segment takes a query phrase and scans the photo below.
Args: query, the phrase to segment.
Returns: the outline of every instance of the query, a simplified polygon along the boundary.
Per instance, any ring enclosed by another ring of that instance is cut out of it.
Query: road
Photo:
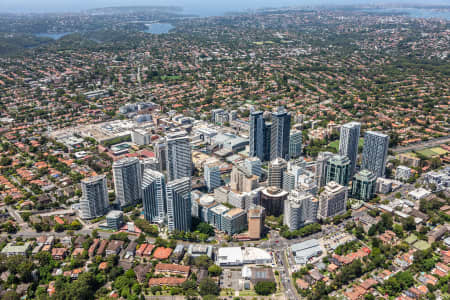
[[[421,150],[430,147],[438,146],[438,145],[450,142],[450,136],[444,136],[446,137],[442,137],[434,139],[428,141],[420,142],[406,146],[393,148],[391,150],[395,153],[400,153],[409,152],[415,150]]]

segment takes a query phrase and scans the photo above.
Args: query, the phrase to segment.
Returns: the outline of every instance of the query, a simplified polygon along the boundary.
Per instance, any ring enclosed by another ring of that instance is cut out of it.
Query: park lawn
[[[439,155],[444,155],[448,153],[448,151],[440,147],[436,147],[429,149]]]
[[[252,290],[244,290],[246,291],[241,291],[239,292],[239,296],[258,296],[256,292]]]
[[[336,151],[339,151],[339,143],[340,141],[338,140],[336,140],[328,144],[328,148],[329,147],[336,149]],[[364,142],[364,140],[365,139],[361,138],[359,140],[358,147],[363,146]]]
[[[422,155],[428,159],[432,158],[434,156],[439,155],[439,154],[435,152],[430,149],[425,149],[416,151],[418,154]]]
[[[432,246],[429,243],[423,240],[419,240],[413,244],[413,247],[421,251],[423,251],[428,249]]]

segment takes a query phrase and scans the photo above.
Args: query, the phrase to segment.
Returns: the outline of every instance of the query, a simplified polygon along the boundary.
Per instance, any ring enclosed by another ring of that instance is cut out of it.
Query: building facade
[[[317,221],[317,216],[319,204],[319,201],[311,194],[295,190],[293,190],[285,201],[284,208],[284,224],[289,227],[290,230],[296,230],[302,227],[307,224],[312,223]]]
[[[361,125],[359,122],[352,122],[345,124],[341,127],[340,134],[339,151],[339,155],[345,156],[349,158],[351,162],[350,169],[350,177],[354,174],[356,167],[357,160],[358,154],[358,149],[360,133]]]
[[[389,136],[378,132],[371,131],[367,131],[364,138],[364,143],[362,159],[362,169],[367,169],[373,173],[374,173],[376,177],[384,177],[385,175],[386,160],[387,160],[389,141]]]
[[[144,216],[147,221],[153,222],[160,221],[165,219],[167,210],[166,199],[166,188],[165,177],[162,173],[150,169],[146,169],[143,176],[142,187],[141,186],[142,191],[143,205]]]
[[[166,187],[168,228],[170,232],[176,230],[183,231],[187,232],[191,230],[191,180],[188,176],[183,178],[177,179],[167,183]]]
[[[166,144],[167,151],[166,154],[166,167],[169,181],[179,179],[185,177],[191,177],[192,173],[192,150],[190,142],[188,137],[184,136],[175,135],[172,137],[168,135],[167,137]]]
[[[204,167],[204,178],[208,191],[208,192],[212,192],[217,188],[221,186],[221,174],[220,169],[218,165],[213,163],[214,164],[205,164]]]
[[[289,158],[292,159],[298,158],[301,156],[302,152],[302,132],[299,130],[293,130],[290,132],[289,147]]]
[[[338,183],[338,184],[346,186],[350,180],[351,172],[350,167],[351,169],[351,163],[350,159],[346,156],[338,155],[334,155],[327,161],[326,176],[326,183],[333,181]]]
[[[320,194],[319,199],[319,204],[318,217],[323,219],[324,218],[334,217],[334,216],[345,213],[346,209],[346,205],[348,197],[348,187],[340,185],[338,183],[331,181],[324,187],[324,191]]]
[[[101,175],[88,178],[81,181],[82,197],[80,201],[81,213],[82,219],[91,219],[99,217],[104,215],[107,211],[109,206],[109,202],[107,188],[107,180],[105,175]]]
[[[268,174],[268,186],[279,187],[277,188],[282,188],[283,182],[283,174],[286,172],[287,168],[287,163],[284,159],[280,158],[275,159],[269,163]]]
[[[289,159],[289,147],[290,129],[291,115],[282,107],[278,107],[277,111],[272,114],[271,138],[270,157],[271,160],[275,160],[277,158]]]
[[[112,167],[113,171],[114,184],[115,188],[116,202],[122,207],[132,205],[138,203],[141,199],[141,180],[142,182],[141,168],[139,160],[137,157],[126,157],[114,162]]]
[[[371,199],[374,195],[376,190],[376,177],[373,173],[368,170],[363,169],[354,176],[352,183],[352,197],[360,200],[367,201]]]

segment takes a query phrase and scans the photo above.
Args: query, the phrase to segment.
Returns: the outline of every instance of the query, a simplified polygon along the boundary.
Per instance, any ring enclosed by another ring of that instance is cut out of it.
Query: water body
[[[38,37],[44,37],[51,38],[55,40],[57,40],[67,35],[73,33],[71,32],[65,32],[63,33],[36,33],[35,36]]]
[[[146,24],[147,29],[145,30],[144,31],[144,32],[154,34],[164,34],[168,33],[171,29],[175,28],[172,24],[166,23],[154,23],[152,24]]]
[[[450,10],[443,10],[419,8],[385,8],[381,9],[377,9],[365,10],[368,12],[376,12],[390,14],[404,14],[410,17],[417,18],[434,18],[450,20]]]

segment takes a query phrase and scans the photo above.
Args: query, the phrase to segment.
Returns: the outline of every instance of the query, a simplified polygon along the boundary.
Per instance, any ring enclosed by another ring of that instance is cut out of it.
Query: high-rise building
[[[191,230],[191,181],[190,177],[183,177],[185,178],[180,178],[167,183],[166,187],[167,207],[168,228],[170,232],[175,230],[187,232]]]
[[[313,195],[317,195],[318,191],[318,188],[313,176],[312,175],[314,174],[302,174],[298,177],[298,181],[297,190],[309,193]]]
[[[337,182],[338,184],[346,186],[350,179],[351,173],[350,175],[351,160],[346,156],[334,155],[327,161],[326,178],[326,183],[333,181]]]
[[[302,132],[299,130],[293,130],[290,132],[289,147],[289,158],[291,158],[291,159],[300,157],[302,153]]]
[[[221,174],[219,166],[217,163],[211,163],[209,164],[205,164],[204,167],[204,178],[208,191],[209,192],[213,192],[215,188],[220,187],[221,185]]]
[[[262,169],[262,164],[260,158],[256,157],[250,157],[246,159],[245,158],[244,164],[245,168],[253,175],[260,177],[262,173],[261,167]]]
[[[354,177],[352,184],[352,197],[360,200],[367,201],[371,199],[374,196],[376,188],[376,177],[373,173],[368,170],[364,169],[357,173]]]
[[[161,172],[165,171],[166,169],[167,162],[166,161],[167,153],[167,149],[166,144],[164,140],[160,140],[154,144],[154,148],[156,155],[156,157],[159,162],[160,167],[159,170]]]
[[[360,134],[361,124],[357,122],[352,122],[344,124],[341,128],[340,133],[339,154],[343,156],[347,156],[351,162],[350,171],[350,175],[353,175],[355,171],[357,161],[359,140]]]
[[[367,169],[373,173],[377,177],[384,177],[385,173],[385,169],[388,151],[389,141],[389,136],[378,132],[370,131],[366,131],[364,138],[364,143],[362,159],[362,169]]]
[[[283,177],[283,190],[288,191],[288,192],[292,190],[297,188],[299,176],[305,172],[305,171],[302,166],[296,165],[289,162],[288,165],[288,170],[284,172]]]
[[[211,122],[215,124],[216,123],[220,123],[218,122],[219,120],[221,115],[225,114],[225,112],[224,110],[219,108],[220,109],[215,109],[211,110]]]
[[[284,224],[289,227],[290,230],[296,230],[300,228],[309,223],[317,222],[317,214],[319,205],[319,201],[311,194],[296,190],[292,190],[285,202],[284,207]]]
[[[259,239],[263,236],[264,231],[265,209],[261,206],[256,206],[248,210],[247,214],[248,224],[248,237],[251,239]]]
[[[284,159],[280,158],[276,158],[269,163],[268,174],[268,186],[279,187],[277,188],[282,188],[283,182],[283,175],[284,173],[287,169],[287,163]]]
[[[282,107],[278,107],[277,111],[272,114],[271,138],[271,142],[270,159],[273,160],[277,158],[289,159],[289,147],[290,129],[291,115]]]
[[[82,219],[91,219],[102,216],[107,212],[109,205],[108,195],[107,188],[107,180],[105,175],[101,175],[88,178],[81,181],[82,196],[80,202],[81,211],[81,215]]]
[[[170,181],[185,177],[191,177],[192,173],[192,150],[190,142],[188,137],[184,136],[179,136],[176,132],[175,135],[167,135],[166,144],[167,149],[166,156],[166,160],[168,179]]]
[[[232,208],[222,215],[221,222],[221,230],[225,232],[229,235],[233,235],[241,232],[247,228],[247,215],[245,211],[243,209],[239,208]]]
[[[141,168],[139,160],[137,157],[126,157],[114,162],[112,167],[113,171],[114,184],[115,186],[116,202],[122,207],[128,206],[134,204],[135,204],[141,200],[141,183],[142,177],[141,172]]]
[[[260,205],[264,207],[267,215],[272,215],[277,217],[283,214],[284,208],[284,202],[288,195],[288,192],[284,191],[277,187],[272,187],[265,188],[261,192],[260,201]]]
[[[161,221],[165,219],[167,209],[166,202],[166,189],[165,178],[163,174],[157,171],[150,169],[146,169],[144,172],[141,190],[142,188],[143,210],[145,219],[151,222]]]
[[[327,163],[328,161],[334,154],[330,152],[319,152],[316,162],[316,182],[319,188],[325,185],[326,183],[326,175]]]
[[[265,123],[264,132],[264,159],[263,157],[262,161],[270,161],[271,155],[271,138],[272,124],[271,122],[267,122]]]
[[[348,197],[348,187],[340,185],[338,183],[331,181],[324,187],[324,191],[320,194],[319,199],[319,204],[318,217],[323,219],[324,218],[333,217],[337,215],[342,214],[346,211],[346,205]]]
[[[231,190],[237,192],[249,192],[258,187],[258,183],[259,177],[250,173],[246,168],[241,165],[234,165],[231,172],[230,181]]]
[[[160,171],[160,164],[157,158],[155,157],[149,157],[140,160],[141,170],[141,174],[143,175],[145,170],[148,169],[154,170],[156,171]]]
[[[258,157],[262,162],[264,159],[264,147],[265,139],[264,141],[265,122],[262,111],[255,111],[250,113],[250,123],[249,146],[250,146],[249,155],[251,157]]]

